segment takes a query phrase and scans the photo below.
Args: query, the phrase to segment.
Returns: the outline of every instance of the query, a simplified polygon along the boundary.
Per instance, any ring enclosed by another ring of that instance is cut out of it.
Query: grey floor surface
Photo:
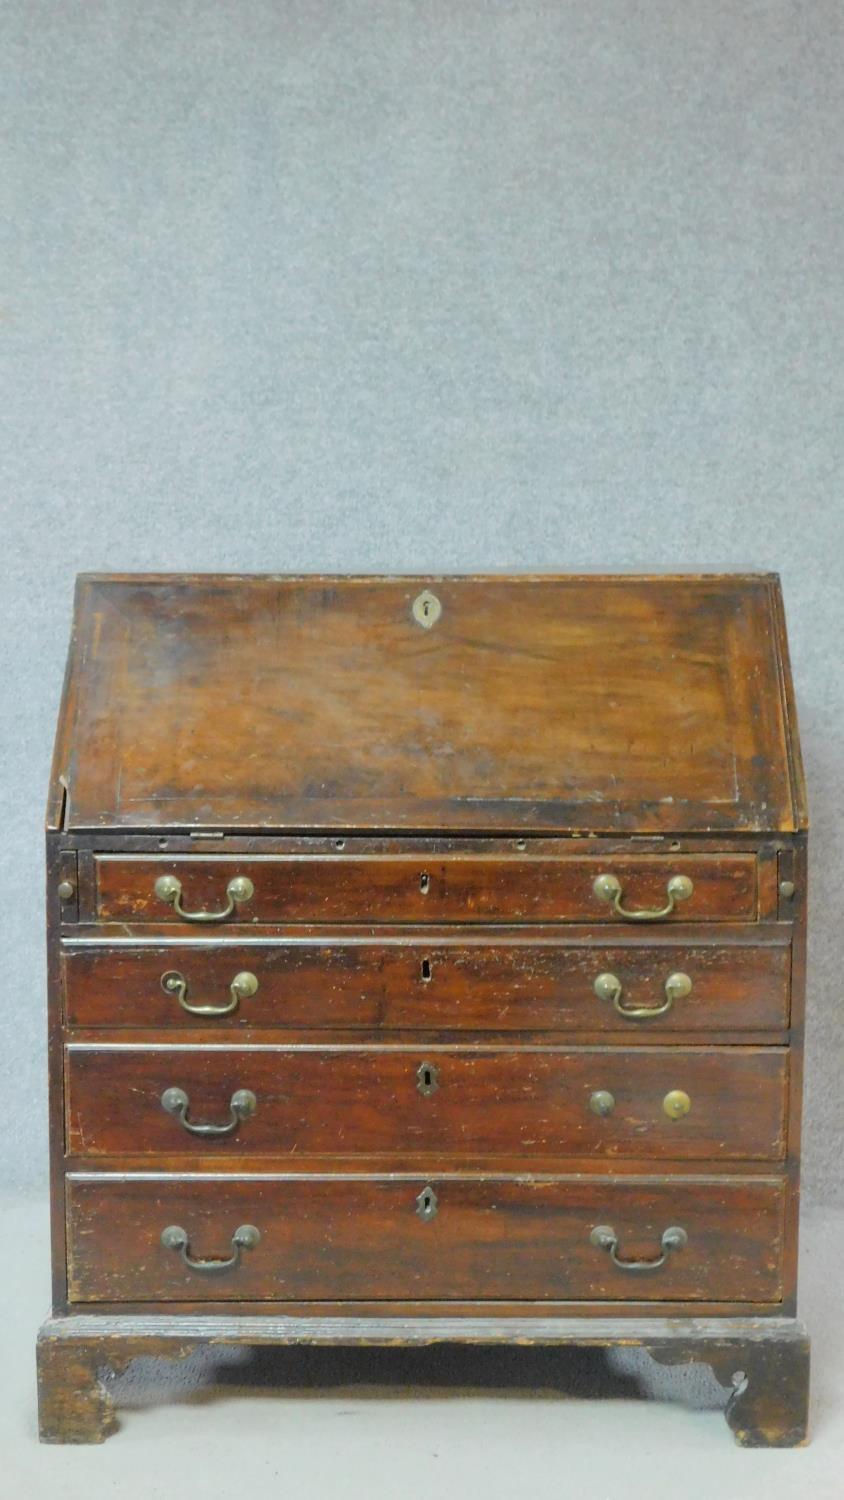
[[[599,1355],[571,1356],[542,1351],[288,1352],[196,1356],[180,1365],[139,1361],[117,1382],[121,1429],[100,1448],[41,1447],[37,1442],[33,1348],[35,1333],[47,1303],[47,1207],[42,1198],[0,1199],[0,1284],[7,1288],[0,1410],[0,1495],[75,1500],[109,1495],[186,1500],[289,1495],[301,1500],[388,1500],[512,1500],[520,1495],[558,1500],[744,1500],[811,1495],[813,1500],[838,1500],[844,1493],[844,1313],[839,1272],[844,1215],[810,1213],[803,1222],[802,1311],[813,1337],[813,1430],[808,1448],[787,1451],[738,1450],[717,1408],[724,1396],[712,1380],[651,1366],[645,1357],[614,1356],[609,1369]]]

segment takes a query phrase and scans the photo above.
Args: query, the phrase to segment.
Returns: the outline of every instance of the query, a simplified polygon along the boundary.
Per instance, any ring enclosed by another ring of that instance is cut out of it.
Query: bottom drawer
[[[68,1178],[69,1297],[72,1302],[406,1300],[573,1300],[775,1302],[782,1300],[783,1182],[774,1178],[559,1178],[280,1176],[231,1177],[216,1175],[184,1177],[80,1176]]]

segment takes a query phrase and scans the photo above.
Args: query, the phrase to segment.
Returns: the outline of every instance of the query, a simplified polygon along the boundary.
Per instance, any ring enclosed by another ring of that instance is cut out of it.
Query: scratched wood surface
[[[730,1392],[724,1415],[740,1446],[796,1446],[806,1441],[809,1380],[809,1343],[804,1326],[793,1318],[736,1316],[731,1318],[690,1316],[678,1322],[670,1317],[610,1318],[603,1312],[589,1319],[542,1315],[440,1317],[374,1314],[333,1317],[287,1316],[265,1312],[259,1317],[238,1312],[149,1315],[140,1311],[129,1315],[83,1314],[47,1320],[38,1337],[39,1425],[42,1442],[101,1443],[117,1425],[113,1402],[114,1382],[107,1378],[141,1355],[178,1360],[207,1343],[232,1347],[312,1344],[360,1346],[426,1345],[457,1340],[473,1344],[549,1345],[562,1348],[608,1347],[618,1343],[646,1348],[652,1357],[665,1365],[709,1364],[718,1382]]]
[[[774,1181],[678,1180],[670,1184],[613,1181],[440,1181],[435,1178],[415,1181],[367,1180],[207,1181],[71,1182],[68,1215],[71,1296],[75,1301],[261,1297],[271,1300],[319,1298],[630,1298],[634,1287],[652,1299],[702,1300],[715,1294],[730,1301],[776,1302],[781,1295],[782,1187]],[[185,1229],[191,1259],[219,1259],[231,1256],[231,1236],[242,1223],[257,1227],[261,1237],[227,1272],[191,1270],[176,1251],[161,1244],[162,1230],[173,1224]],[[594,1226],[608,1223],[619,1235],[619,1257],[634,1260],[659,1260],[663,1231],[677,1224],[687,1232],[688,1244],[668,1254],[662,1265],[643,1272],[619,1267],[589,1239]],[[436,1214],[426,1222],[417,1213],[417,1196],[432,1184],[437,1198]]]
[[[665,1033],[775,1030],[789,1023],[790,949],[783,934],[774,945],[703,946],[690,943],[569,946],[566,937],[487,936],[470,944],[464,934],[449,936],[441,931],[404,936],[391,944],[365,937],[347,939],[335,933],[322,939],[255,944],[211,942],[201,946],[87,945],[67,948],[63,956],[67,1023],[78,1028],[206,1029],[215,1040],[248,1028],[450,1032],[616,1032],[626,1045],[639,1045]],[[619,979],[622,1007],[655,1012],[646,1017],[621,1018],[612,1002],[595,994],[595,980],[606,972]],[[242,972],[253,973],[259,989],[230,1010],[232,981]],[[665,1010],[667,982],[677,972],[688,975],[692,990]],[[214,1017],[187,1012],[166,977],[181,976],[186,1005],[227,1012]]]
[[[787,1061],[784,1048],[643,1049],[513,1050],[466,1048],[411,1050],[237,1048],[107,1049],[72,1044],[67,1055],[67,1138],[69,1151],[78,1156],[214,1151],[221,1156],[242,1152],[353,1157],[368,1153],[431,1153],[432,1162],[485,1152],[500,1152],[595,1156],[650,1154],[655,1160],[726,1159],[777,1160],[783,1156]],[[189,1095],[188,1123],[224,1125],[231,1120],[230,1101],[239,1090],[250,1090],[258,1100],[255,1112],[222,1137],[197,1135],[161,1106],[162,1094],[175,1086]],[[692,1104],[683,1118],[669,1118],[662,1104],[671,1090],[684,1090]],[[597,1091],[609,1091],[615,1104],[605,1117],[595,1113],[589,1102]],[[419,1092],[427,1070],[433,1092]]]
[[[367,922],[379,923],[588,921],[622,925],[624,918],[594,891],[595,879],[606,872],[618,879],[626,908],[657,910],[667,905],[669,881],[677,875],[692,881],[691,893],[670,912],[671,921],[755,920],[757,913],[757,862],[752,854],[625,856],[587,858],[562,853],[553,858],[478,853],[427,859],[412,855],[247,857],[193,855],[185,858],[96,856],[97,915],[105,921],[166,922],[190,931],[190,922],[154,889],[160,876],[174,875],[182,885],[181,904],[186,911],[225,911],[229,881],[246,876],[254,886],[253,895],[232,911],[229,919],[259,923]]]
[[[803,822],[802,782],[792,742],[788,672],[782,646],[778,583],[770,574],[739,577],[627,578],[464,578],[90,577],[80,580],[64,708],[54,763],[54,797],[65,802],[66,828],[220,827],[545,828],[563,830],[793,830]],[[436,594],[443,612],[430,630],[416,623],[412,601],[426,587]]]
[[[736,1339],[703,1341],[719,1378],[749,1371],[727,1414],[740,1442],[799,1442],[804,1434],[809,1349],[803,1335],[760,1343],[756,1330],[795,1312],[806,922],[806,805],[779,581],[772,575],[660,578],[468,578],[90,577],[80,580],[48,805],[48,917],[53,1309],[168,1314],[173,1327],[193,1309],[221,1336],[247,1341],[234,1310],[267,1328],[287,1311],[317,1338],[368,1317],[401,1340],[409,1318],[473,1339],[479,1314],[493,1312],[498,1338],[551,1311],[620,1341],[645,1314],[680,1320],[660,1348],[669,1363],[696,1348],[695,1318],[731,1314]],[[100,1322],[83,1333],[39,1341],[42,1433],[47,1440],[96,1441],[111,1420],[100,1364],[119,1365],[139,1343],[129,1328],[105,1362]],[[187,1123],[226,1124],[236,1090],[252,1090],[257,1107],[226,1136],[195,1136],[160,1100],[172,1087],[184,1090]],[[692,879],[692,895],[654,922],[629,922],[625,911],[662,908],[672,874]],[[192,1014],[181,1005],[227,1006],[241,971],[256,981],[223,1015]],[[614,974],[623,1004],[662,1012],[627,1018],[594,980]],[[623,911],[600,901],[593,887],[598,873],[619,878]],[[154,890],[160,875],[178,876],[185,915]],[[223,913],[232,876],[249,876],[253,896]],[[427,630],[412,609],[426,587],[442,610]],[[689,1094],[689,1113],[671,1120],[662,1103],[673,1089]],[[668,976],[680,971],[692,987],[664,1008]],[[596,1224],[612,1226],[616,1257],[589,1239]],[[178,1249],[160,1242],[165,1226],[181,1225],[187,1262]],[[241,1224],[255,1224],[260,1240],[233,1253]],[[688,1238],[666,1252],[661,1235],[674,1225]],[[598,1091],[613,1096],[605,1114],[591,1107]]]

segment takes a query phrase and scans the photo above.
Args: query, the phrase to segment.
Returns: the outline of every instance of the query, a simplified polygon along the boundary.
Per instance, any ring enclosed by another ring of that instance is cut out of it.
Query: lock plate
[[[419,1217],[425,1222],[429,1222],[436,1214],[438,1210],[438,1201],[437,1196],[432,1186],[428,1185],[419,1193],[416,1199],[416,1211]]]
[[[428,590],[424,590],[414,600],[412,606],[412,614],[417,623],[426,629],[430,629],[438,620],[442,613],[442,606],[437,596]]]
[[[438,1069],[434,1064],[424,1061],[419,1066],[416,1073],[418,1092],[426,1097],[435,1093],[439,1086]]]

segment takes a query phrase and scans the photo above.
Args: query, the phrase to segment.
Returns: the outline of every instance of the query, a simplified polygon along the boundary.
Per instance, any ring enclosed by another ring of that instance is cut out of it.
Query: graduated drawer
[[[315,941],[295,939],[280,943],[200,945],[192,939],[182,945],[69,946],[63,953],[66,1022],[74,1027],[213,1027],[223,1030],[242,1027],[484,1031],[624,1030],[635,1043],[662,1031],[748,1031],[786,1028],[789,1014],[790,950],[786,936],[769,946],[746,944],[721,947],[647,942],[614,946],[566,946],[566,938],[449,939],[442,933],[430,940],[370,941],[334,935]]]
[[[600,876],[616,883],[621,911],[659,920],[706,921],[757,920],[757,863],[754,854],[528,857],[516,855],[376,855],[350,857],[329,855],[177,857],[102,855],[96,857],[96,912],[99,920],[134,922],[173,922],[187,927],[208,922],[291,923],[406,923],[522,921],[625,922],[610,896],[616,886],[594,885]],[[676,899],[671,893],[679,879],[682,891]]]
[[[67,1048],[67,1150],[75,1157],[199,1152],[342,1157],[430,1153],[434,1159],[529,1152],[534,1156],[608,1156],[665,1159],[779,1159],[784,1155],[787,1057],[784,1049],[747,1047],[600,1049],[419,1048],[283,1047],[92,1046],[72,1044]],[[209,1135],[190,1128],[205,1124],[227,1133]]]
[[[67,1239],[70,1301],[333,1300],[373,1299],[654,1300],[775,1303],[782,1298],[783,1185],[777,1179],[542,1179],[331,1177],[128,1177],[72,1177],[67,1184]]]

